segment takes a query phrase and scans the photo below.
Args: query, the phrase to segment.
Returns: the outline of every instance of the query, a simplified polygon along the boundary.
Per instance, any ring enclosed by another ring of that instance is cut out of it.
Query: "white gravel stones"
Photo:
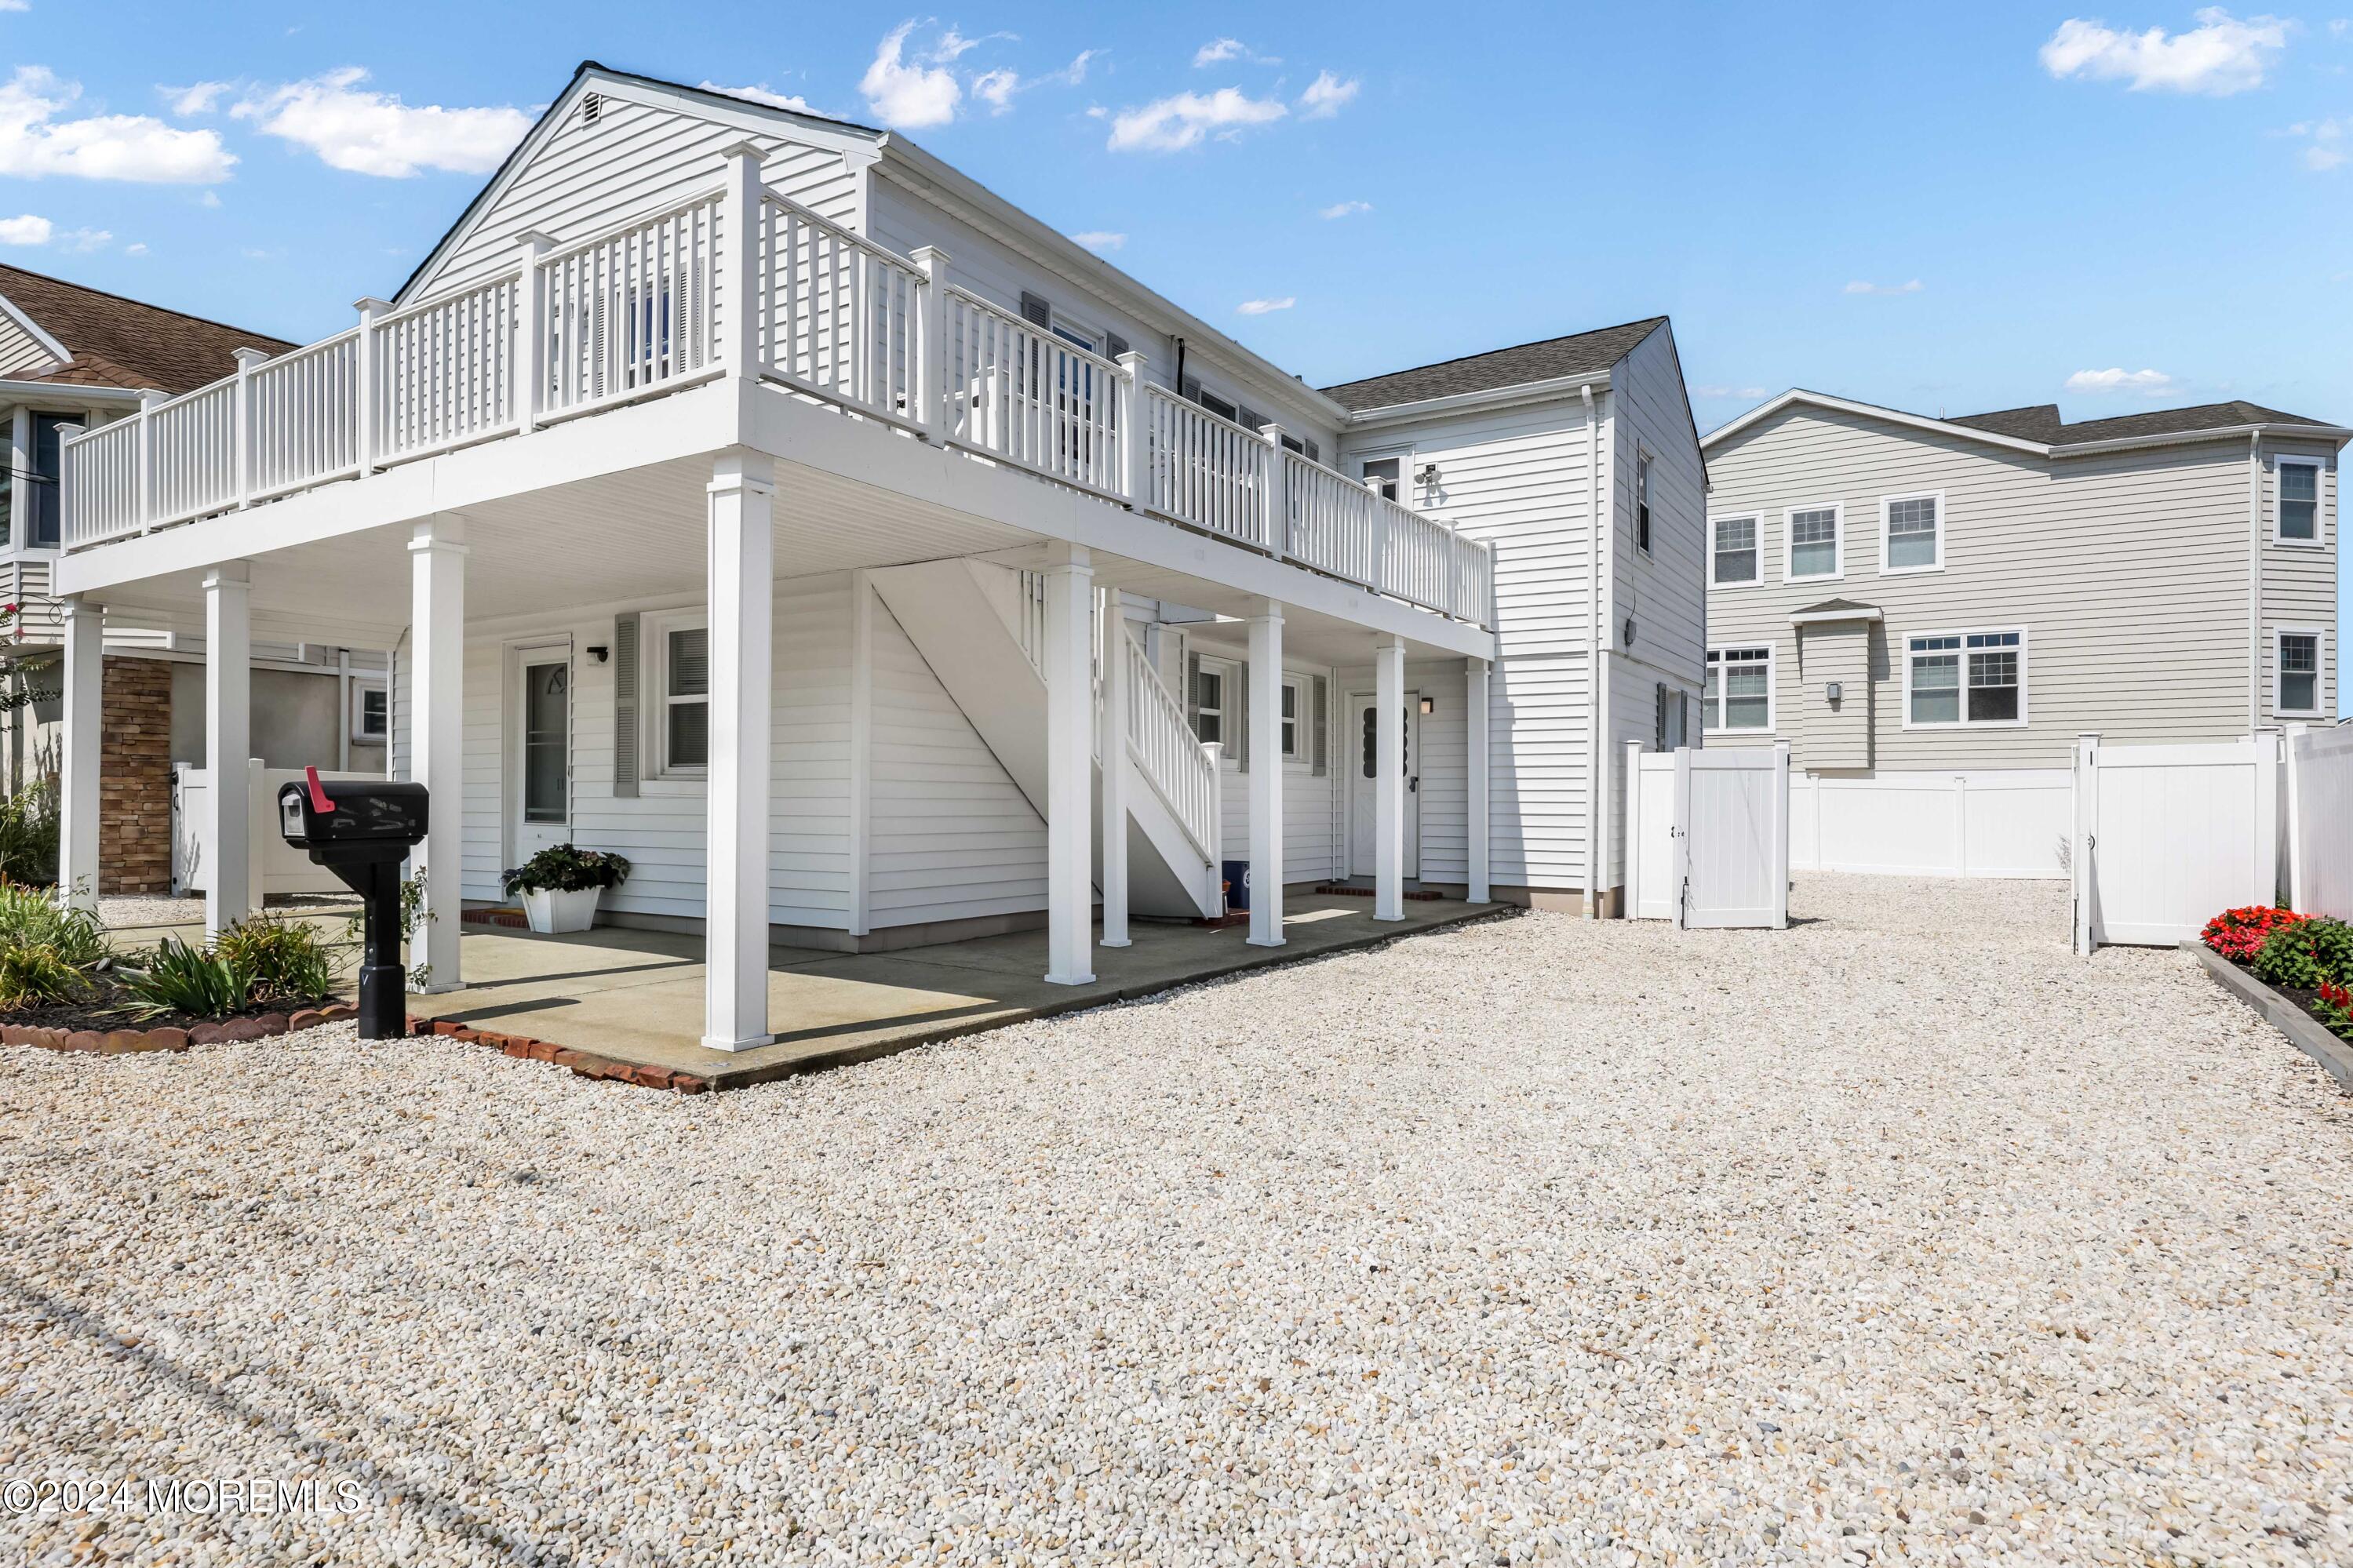
[[[170,1058],[0,1053],[0,1477],[355,1478],[373,1500],[358,1513],[0,1518],[0,1542],[36,1562],[334,1563],[2316,1563],[2353,1561],[2353,1100],[2176,952],[2066,953],[2063,889],[1821,878],[1803,881],[1789,932],[1692,932],[1542,915],[1474,927],[737,1094],[683,1099],[602,1085],[448,1042],[361,1046],[343,1026]]]

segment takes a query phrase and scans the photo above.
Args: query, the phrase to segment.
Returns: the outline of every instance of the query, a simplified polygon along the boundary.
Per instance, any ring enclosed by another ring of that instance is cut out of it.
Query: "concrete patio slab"
[[[1385,942],[1493,914],[1502,906],[1450,900],[1409,901],[1402,922],[1375,922],[1367,900],[1310,895],[1291,900],[1282,949],[1252,948],[1243,928],[1135,922],[1131,948],[1095,950],[1096,980],[1075,988],[1044,983],[1045,936],[1038,931],[874,954],[840,954],[786,946],[772,949],[768,994],[776,1043],[739,1053],[707,1049],[700,1044],[703,979],[701,937],[611,928],[557,938],[502,928],[469,929],[462,942],[467,984],[461,991],[410,997],[413,1016],[535,1038],[621,1062],[693,1073],[719,1089],[871,1058],[929,1042],[1162,992],[1175,986]]]

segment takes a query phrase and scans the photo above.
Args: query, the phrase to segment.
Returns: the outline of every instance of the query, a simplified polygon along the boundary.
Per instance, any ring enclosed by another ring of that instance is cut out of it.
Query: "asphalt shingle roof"
[[[72,354],[71,363],[25,379],[82,384],[158,389],[174,395],[193,390],[235,372],[234,349],[249,346],[277,355],[299,345],[9,266],[0,265],[0,293]]]
[[[1611,327],[1497,350],[1322,388],[1324,395],[1352,410],[1388,407],[1607,370],[1668,321],[1660,316]]]
[[[2063,420],[2056,404],[2046,404],[1947,418],[1947,422],[2046,445],[2064,445],[2140,437],[2182,434],[2263,423],[2328,426],[2333,422],[2284,412],[2238,400],[2069,423]]]

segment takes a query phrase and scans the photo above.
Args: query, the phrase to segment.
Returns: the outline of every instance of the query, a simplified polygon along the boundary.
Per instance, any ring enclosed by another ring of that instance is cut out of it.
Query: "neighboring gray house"
[[[1815,774],[1851,778],[1930,771],[2062,768],[2080,731],[2123,742],[2215,741],[2294,721],[2333,722],[2337,715],[2338,453],[2353,430],[2239,401],[2068,424],[2051,404],[1955,418],[1932,418],[1793,389],[1705,437],[1709,478],[1708,681],[1701,709],[1708,744],[1791,742],[1794,764]]]

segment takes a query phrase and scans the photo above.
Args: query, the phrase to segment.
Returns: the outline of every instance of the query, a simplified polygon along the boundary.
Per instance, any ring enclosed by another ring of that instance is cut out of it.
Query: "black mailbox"
[[[359,980],[360,1033],[364,1039],[395,1038],[405,1031],[406,986],[401,950],[400,867],[428,830],[429,797],[422,784],[385,780],[339,780],[325,785],[311,767],[303,783],[284,784],[279,797],[281,831],[289,845],[306,849],[312,862],[328,868],[364,899],[364,951]]]

